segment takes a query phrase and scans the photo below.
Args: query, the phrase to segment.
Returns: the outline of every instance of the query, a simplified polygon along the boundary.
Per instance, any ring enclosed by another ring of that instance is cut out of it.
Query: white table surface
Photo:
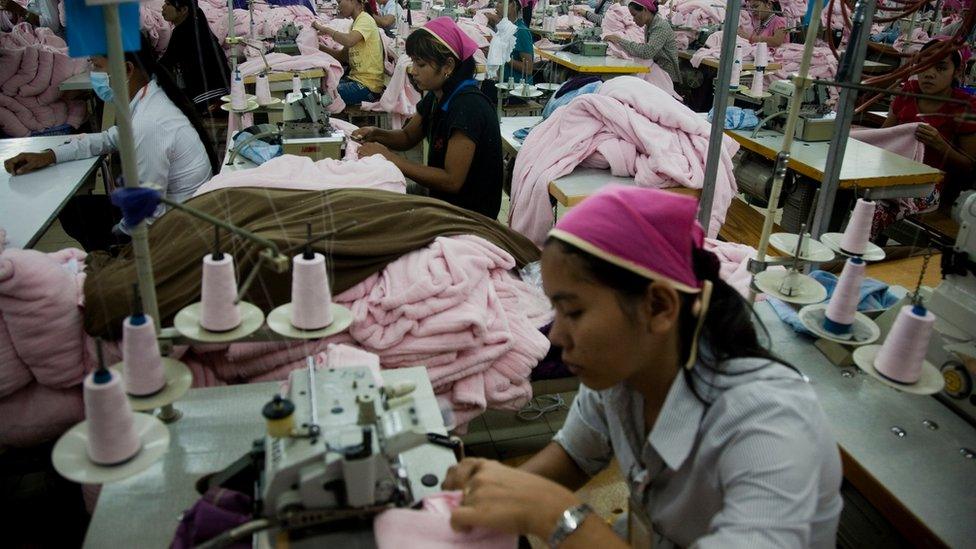
[[[88,159],[59,163],[29,174],[13,176],[0,168],[0,226],[6,230],[8,243],[11,247],[26,248],[33,246],[56,217],[71,196],[77,191],[99,163],[99,156]],[[0,140],[0,161],[4,161],[22,152],[39,152],[65,142],[71,136],[47,136],[45,137],[13,138]]]
[[[520,129],[528,127],[534,127],[542,121],[542,116],[516,116],[514,117],[502,117],[500,124],[501,135],[505,152],[517,155],[523,143],[514,137],[514,133]]]
[[[592,74],[626,74],[647,73],[650,69],[646,66],[637,64],[629,60],[608,56],[586,56],[562,51],[554,52],[535,48],[535,52],[540,56],[579,73]]]

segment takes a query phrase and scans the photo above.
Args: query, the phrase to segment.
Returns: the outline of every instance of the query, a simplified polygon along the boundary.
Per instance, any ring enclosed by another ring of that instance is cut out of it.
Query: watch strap
[[[551,549],[555,549],[565,541],[565,539],[575,532],[588,516],[594,512],[592,508],[586,503],[567,508],[562,514],[553,531],[548,540],[548,545]]]

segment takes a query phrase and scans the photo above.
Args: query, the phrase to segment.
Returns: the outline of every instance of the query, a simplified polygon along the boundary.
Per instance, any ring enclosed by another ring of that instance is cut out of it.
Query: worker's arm
[[[971,173],[976,167],[976,134],[957,136],[958,146],[948,141],[933,127],[927,124],[920,124],[916,130],[915,135],[919,142],[923,143],[926,147],[927,152],[932,153],[936,156],[944,158],[942,167],[947,171],[959,173]]]
[[[387,130],[374,127],[365,127],[355,130],[351,135],[352,139],[366,143],[373,142],[381,144],[393,150],[400,151],[410,150],[423,140],[423,118],[419,113],[412,117],[404,128],[397,130]]]
[[[348,63],[348,51],[346,48],[340,49],[331,48],[326,46],[320,46],[320,50],[330,55],[340,62],[343,63]]]
[[[785,28],[782,28],[775,31],[772,36],[762,36],[754,35],[754,39],[749,40],[754,43],[764,42],[769,46],[774,48],[783,44],[786,40],[787,32]]]
[[[391,14],[387,15],[380,14],[378,15],[374,15],[372,16],[378,27],[383,28],[387,28],[391,27],[395,24],[396,20],[396,16]],[[388,0],[393,1],[395,0]]]
[[[352,30],[348,33],[339,31],[323,25],[317,22],[313,22],[313,28],[321,35],[329,36],[338,43],[346,48],[352,47],[365,40],[364,35],[357,30]]]
[[[897,117],[891,109],[889,109],[886,118],[883,123],[881,127],[886,128],[892,127],[898,125]]]
[[[549,444],[518,468],[524,471],[544,477],[557,483],[572,491],[576,491],[587,483],[590,477],[579,467],[559,444],[553,442]]]
[[[391,154],[385,156],[399,168],[404,176],[431,190],[446,193],[455,194],[459,192],[463,186],[475,153],[476,143],[469,137],[461,131],[454,131],[448,141],[444,168],[432,167],[410,161],[399,155]],[[364,146],[365,151],[369,150]]]
[[[627,40],[617,37],[614,41],[631,56],[646,59],[653,59],[666,47],[675,47],[675,36],[669,25],[656,25],[647,37],[646,43],[640,43]]]
[[[533,73],[534,63],[533,56],[529,53],[519,53],[520,59],[518,60],[511,60],[508,62],[512,69],[526,75],[530,75]]]

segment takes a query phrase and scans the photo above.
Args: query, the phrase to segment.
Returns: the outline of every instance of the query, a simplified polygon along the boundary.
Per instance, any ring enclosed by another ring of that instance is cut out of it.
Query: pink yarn
[[[900,383],[911,384],[917,382],[921,375],[921,371],[928,348],[931,332],[936,319],[935,315],[923,307],[919,306],[906,305],[901,308],[894,324],[887,338],[876,356],[874,365],[877,371],[886,377]]]
[[[105,383],[97,383],[93,380],[97,372],[88,375],[84,382],[84,397],[85,413],[88,425],[88,456],[94,462],[101,465],[110,465],[122,463],[133,457],[141,449],[141,441],[135,429],[134,416],[124,392],[120,375],[108,370],[110,380]]]
[[[754,56],[754,64],[758,67],[766,67],[768,63],[769,55],[769,51],[768,44],[764,42],[760,42],[756,44],[756,50]]]
[[[127,317],[123,324],[123,345],[124,378],[126,392],[135,396],[147,396],[158,392],[165,386],[165,377],[153,321],[151,317],[145,315],[146,322],[140,325],[132,325],[132,317]]]
[[[428,549],[444,549],[462,547],[469,549],[514,549],[518,544],[517,536],[497,532],[482,528],[476,528],[465,531],[454,531],[450,525],[451,511],[462,503],[462,493],[458,492],[445,492],[424,498],[422,510],[404,509],[390,509],[377,516],[373,524],[377,548],[382,549],[423,548]]]
[[[243,81],[238,72],[232,80],[231,91],[231,104],[233,109],[238,110],[244,110],[247,106]]]
[[[848,334],[854,321],[858,304],[860,300],[860,290],[865,274],[865,262],[857,258],[849,258],[844,267],[827,308],[826,318],[835,324],[825,323],[825,329],[834,333]]]
[[[272,99],[269,82],[267,77],[263,72],[256,77],[256,91],[257,101],[259,105],[267,105],[271,103]]]
[[[849,222],[845,230],[840,246],[844,252],[854,255],[861,255],[865,252],[870,235],[871,227],[875,209],[875,202],[863,199],[858,199]]]
[[[315,253],[313,259],[306,259],[301,253],[293,258],[292,299],[291,322],[296,328],[307,330],[315,330],[323,328],[331,324],[333,320],[331,308],[331,293],[324,254]]]
[[[232,255],[224,254],[222,259],[214,260],[211,254],[207,254],[203,260],[202,293],[201,291],[202,311],[200,318],[200,325],[206,330],[216,332],[224,332],[236,328],[241,322],[241,313],[238,305],[234,303],[237,296],[237,286]]]

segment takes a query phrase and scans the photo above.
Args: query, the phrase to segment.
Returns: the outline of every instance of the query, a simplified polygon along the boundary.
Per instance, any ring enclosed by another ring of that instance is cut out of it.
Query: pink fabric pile
[[[712,0],[673,0],[667,4],[661,6],[661,12],[674,26],[695,29],[695,31],[689,31],[681,29],[675,29],[677,46],[679,50],[687,50],[690,43],[697,38],[697,30],[707,26],[711,26],[724,23],[725,13],[724,2]],[[752,21],[749,13],[743,10],[740,14],[740,28],[752,31]]]
[[[920,123],[908,123],[886,128],[873,129],[867,128],[852,128],[850,134],[851,138],[864,142],[903,156],[918,162],[923,162],[925,147],[914,135]]]
[[[470,18],[462,18],[457,21],[458,26],[477,44],[479,48],[485,48],[489,47],[490,38],[494,35],[494,31],[485,24],[480,23]]]
[[[156,52],[160,55],[166,51],[174,27],[168,22],[163,19],[161,11],[165,0],[146,0],[139,3],[140,15],[140,27],[146,33]]]
[[[405,194],[406,183],[403,175],[396,166],[381,156],[377,155],[354,161],[327,159],[316,161],[304,156],[285,155],[272,159],[257,167],[248,170],[228,171],[221,172],[205,183],[197,190],[194,196],[221,189],[233,187],[255,187],[255,181],[260,181],[260,187],[290,189],[313,190],[326,190],[342,188],[357,188],[383,190]]]
[[[637,78],[623,76],[606,81],[596,93],[579,96],[533,129],[525,140],[515,163],[508,225],[541,246],[554,221],[548,195],[548,183],[571,173],[577,166],[609,168],[614,176],[633,176],[637,185],[660,188],[679,186],[701,188],[704,182],[704,168],[710,130],[708,122],[659,88]],[[732,158],[739,146],[730,138],[724,137],[712,209],[709,236],[716,236],[736,189],[732,168]]]
[[[385,511],[375,518],[373,527],[377,549],[401,549],[406,548],[447,549],[463,548],[470,549],[515,549],[518,545],[518,540],[515,535],[504,534],[481,528],[461,532],[453,530],[450,525],[451,511],[462,503],[463,497],[461,491],[445,492],[423,498],[422,509],[396,508]]]
[[[915,27],[909,38],[902,34],[896,39],[893,45],[895,49],[901,52],[909,52],[916,53],[921,50],[922,46],[930,40],[930,37],[923,28]]]
[[[571,13],[564,15],[560,15],[556,17],[556,29],[562,31],[572,31],[579,28],[589,28],[594,26],[594,24],[588,20],[576,14]]]
[[[644,29],[636,24],[627,7],[615,3],[607,9],[602,24],[602,37],[604,38],[609,35],[617,35],[627,40],[642,43],[644,39]],[[673,82],[669,74],[659,68],[653,60],[648,59],[634,58],[616,44],[610,43],[608,49],[609,55],[624,59],[628,59],[645,66],[649,67],[650,71],[638,76],[660,88],[676,99],[682,102],[682,97],[675,92]]]
[[[362,102],[360,106],[362,110],[391,113],[391,126],[396,130],[402,127],[406,120],[416,114],[416,106],[422,96],[408,80],[407,70],[411,63],[410,57],[402,54],[397,61],[391,79],[379,100],[375,102]]]
[[[342,112],[346,105],[337,92],[339,82],[343,73],[343,68],[340,62],[330,55],[317,49],[313,51],[303,51],[302,55],[293,56],[281,53],[269,53],[264,56],[273,71],[300,71],[319,68],[324,70],[325,76],[323,85],[332,99],[332,103],[328,106],[328,111],[332,113]],[[237,66],[242,76],[254,75],[266,70],[264,60],[260,56],[249,59]]]
[[[79,298],[84,278],[83,271],[85,254],[79,250],[67,249],[48,254],[32,250],[7,249],[0,252],[0,418],[0,446],[27,446],[55,438],[83,418],[83,404],[79,385],[88,370],[82,325],[82,312]]]
[[[0,129],[9,136],[22,137],[64,124],[77,128],[85,118],[86,110],[83,101],[62,100],[59,85],[64,80],[87,69],[87,61],[83,59],[73,59],[68,56],[66,43],[47,28],[35,28],[26,22],[15,25],[11,32],[0,34],[0,120]]]

